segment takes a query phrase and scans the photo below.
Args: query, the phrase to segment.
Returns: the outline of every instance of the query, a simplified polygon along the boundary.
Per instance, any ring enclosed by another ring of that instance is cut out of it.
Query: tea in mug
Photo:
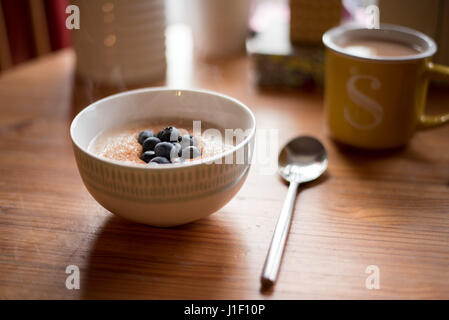
[[[395,42],[386,40],[374,39],[355,39],[347,42],[341,47],[350,54],[357,56],[370,58],[389,57],[403,57],[408,56],[415,55],[420,53],[420,51],[410,45],[400,42]]]

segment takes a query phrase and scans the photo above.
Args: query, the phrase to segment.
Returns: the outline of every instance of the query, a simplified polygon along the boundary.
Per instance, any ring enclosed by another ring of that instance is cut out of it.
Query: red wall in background
[[[32,26],[31,21],[30,10],[28,0],[1,0],[8,37],[11,54],[11,59],[13,64],[17,64],[32,58],[35,56]]]
[[[34,37],[31,10],[29,4],[29,0],[0,0],[0,4],[2,5],[8,40],[12,63],[15,65],[30,59],[36,57],[36,45]],[[50,46],[52,51],[58,50],[65,47],[70,46],[71,42],[70,31],[65,26],[65,20],[67,16],[65,9],[69,3],[68,0],[30,0],[33,1],[39,1],[45,12],[46,20],[38,23],[47,23],[48,37],[50,41]]]
[[[67,15],[65,12],[67,6],[69,5],[68,0],[45,0],[45,7],[47,15],[48,26],[49,30],[51,46],[52,50],[58,50],[71,45],[70,31],[65,26],[65,22]]]

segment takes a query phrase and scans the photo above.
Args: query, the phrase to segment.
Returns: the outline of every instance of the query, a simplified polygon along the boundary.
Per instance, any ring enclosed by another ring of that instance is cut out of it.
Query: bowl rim
[[[204,164],[213,164],[217,159],[224,158],[233,153],[247,144],[251,141],[255,134],[256,128],[256,120],[254,115],[250,108],[238,100],[225,94],[220,93],[204,89],[197,89],[173,88],[160,86],[162,87],[148,87],[125,91],[108,96],[98,100],[90,104],[78,113],[73,119],[70,126],[70,137],[73,144],[80,150],[90,156],[102,162],[122,167],[141,170],[169,170],[196,166]],[[229,150],[207,158],[190,161],[183,163],[171,164],[169,165],[141,166],[137,164],[127,164],[121,161],[101,157],[80,146],[74,137],[74,128],[82,114],[87,112],[98,104],[103,103],[109,100],[115,99],[121,96],[131,95],[144,92],[175,92],[177,91],[199,93],[210,95],[228,100],[234,103],[248,113],[253,123],[250,133],[243,141]]]

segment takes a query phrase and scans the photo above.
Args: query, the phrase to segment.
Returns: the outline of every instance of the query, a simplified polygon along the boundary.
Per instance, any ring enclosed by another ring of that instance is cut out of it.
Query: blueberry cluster
[[[142,154],[140,155],[140,159],[147,163],[165,164],[174,163],[180,163],[187,159],[192,159],[201,156],[201,151],[199,150],[197,141],[193,136],[188,134],[180,136],[177,128],[171,126],[159,131],[156,136],[152,130],[145,130],[140,133],[138,137],[138,141],[142,146]]]

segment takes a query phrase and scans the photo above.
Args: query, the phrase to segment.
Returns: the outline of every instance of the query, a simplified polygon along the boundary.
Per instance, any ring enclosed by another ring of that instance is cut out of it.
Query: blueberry
[[[152,160],[152,159],[156,157],[156,155],[154,151],[147,151],[143,153],[142,153],[140,157],[141,160],[147,163]]]
[[[182,148],[182,153],[181,157],[185,159],[192,159],[200,156],[201,154],[200,150],[197,147],[193,146],[189,146],[183,149]]]
[[[172,149],[176,148],[174,146],[174,145],[168,142],[161,142],[157,144],[154,149],[155,152],[158,157],[164,157],[168,159],[170,159],[172,153]]]
[[[157,136],[161,141],[170,142],[172,141],[175,142],[178,140],[179,133],[177,128],[175,127],[170,127],[172,126],[168,127],[158,132]]]
[[[195,146],[196,148],[198,144],[197,141],[194,136],[188,134],[181,136],[181,140],[180,142],[182,146],[183,149],[190,146]]]
[[[150,137],[154,137],[155,135],[153,131],[149,130],[145,130],[141,132],[138,137],[138,142],[142,145],[146,139]]]
[[[169,164],[170,162],[167,158],[158,156],[154,158],[148,163],[152,164],[154,163],[161,164]]]
[[[149,150],[153,151],[156,145],[161,142],[159,138],[155,137],[148,137],[143,143],[142,147],[144,152]]]

